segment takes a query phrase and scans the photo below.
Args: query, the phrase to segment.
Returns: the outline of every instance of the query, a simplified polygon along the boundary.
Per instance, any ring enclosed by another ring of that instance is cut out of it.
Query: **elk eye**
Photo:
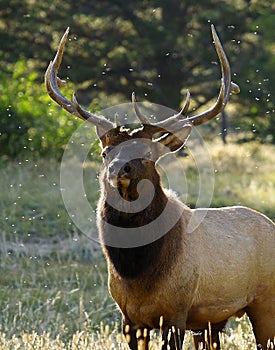
[[[124,169],[125,173],[129,173],[131,171],[131,167],[129,165],[125,165]]]

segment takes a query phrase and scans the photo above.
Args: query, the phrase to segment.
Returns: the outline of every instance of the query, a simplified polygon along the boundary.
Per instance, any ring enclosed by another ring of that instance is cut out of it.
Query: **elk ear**
[[[99,139],[100,139],[102,138],[105,133],[106,135],[106,129],[103,128],[97,125],[96,126],[96,132]]]
[[[167,131],[167,133],[163,133],[163,135],[153,141],[163,145],[165,149],[164,153],[173,152],[175,152],[179,150],[186,142],[187,141],[192,129],[191,125],[186,125],[179,130],[172,133]],[[169,150],[166,149],[168,148]]]

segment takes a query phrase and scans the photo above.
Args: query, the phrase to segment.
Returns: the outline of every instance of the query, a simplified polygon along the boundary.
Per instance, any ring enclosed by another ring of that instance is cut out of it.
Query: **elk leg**
[[[162,337],[163,341],[163,345],[161,349],[162,350],[168,350],[166,349],[173,350],[181,350],[184,338],[184,330],[178,328],[172,327],[165,327],[163,331]],[[168,347],[169,345],[169,349]]]
[[[138,346],[136,334],[136,330],[135,330],[128,324],[123,324],[123,333],[125,337],[125,339],[128,345],[131,350],[138,350]]]
[[[275,340],[275,299],[271,300],[265,300],[264,302],[252,304],[247,307],[246,311],[249,318],[251,322],[258,347],[258,349],[262,349],[267,350],[272,348],[267,345],[269,339],[274,342]]]
[[[201,348],[201,344],[202,344],[204,349],[205,347],[205,339],[204,334],[205,330],[202,330],[198,332],[196,330],[196,334],[193,334],[193,338],[195,349],[198,350]]]
[[[146,328],[143,328],[138,330],[136,335],[137,339],[138,346],[138,350],[149,350],[150,334],[150,329]]]
[[[214,346],[215,343],[216,345],[215,349],[219,350],[221,349],[220,344],[219,334],[223,329],[224,328],[227,321],[228,320],[226,320],[216,324],[211,324],[211,335],[209,331],[210,330],[205,329],[200,332],[202,333],[193,335],[194,345],[195,343],[195,349],[198,350],[200,349],[200,344],[202,343],[204,350],[206,347],[206,342],[210,348],[211,350]],[[205,337],[205,332],[207,333]]]
[[[216,344],[215,350],[221,350],[219,336],[219,331],[212,331],[211,337],[211,341],[209,338],[209,335],[207,330],[205,330],[201,332],[203,333],[201,334],[199,334],[193,335],[193,337],[195,348],[197,350],[204,349],[208,348],[213,349],[213,345]],[[207,341],[205,339],[205,332],[207,332]],[[208,345],[208,347],[206,346],[206,342]],[[211,343],[211,348],[210,346]]]
[[[123,333],[125,337],[127,343],[130,349],[131,350],[149,350],[150,334],[150,329],[144,328],[138,328],[129,324],[123,324]]]

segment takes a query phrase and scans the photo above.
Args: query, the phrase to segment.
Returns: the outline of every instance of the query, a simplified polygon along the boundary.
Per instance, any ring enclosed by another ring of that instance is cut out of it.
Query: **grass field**
[[[64,207],[60,193],[59,178],[59,163],[43,159],[38,162],[25,159],[20,161],[4,162],[0,163],[1,192],[0,205],[1,216],[0,245],[0,349],[126,349],[120,333],[120,315],[107,290],[107,277],[106,266],[99,245],[80,233],[71,220]],[[212,156],[215,180],[215,187],[211,207],[238,204],[249,206],[266,214],[275,221],[275,147],[270,145],[260,145],[256,143],[238,145],[233,143],[226,146],[218,143],[209,148]],[[253,337],[250,325],[246,318],[236,321],[230,320],[222,337],[223,349],[253,349]],[[181,158],[185,168],[188,185],[187,203],[194,207],[196,202],[197,190],[193,180],[198,175],[192,156]],[[88,176],[85,186],[91,204],[94,208],[98,195],[98,173],[101,165],[94,163],[87,163],[86,168]],[[184,349],[192,349],[191,335],[187,333]],[[152,349],[159,349],[159,338],[155,333]],[[96,224],[91,222],[92,229],[96,232]]]

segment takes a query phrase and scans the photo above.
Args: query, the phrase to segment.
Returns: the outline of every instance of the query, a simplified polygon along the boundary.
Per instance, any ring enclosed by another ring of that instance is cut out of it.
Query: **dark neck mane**
[[[159,182],[155,189],[155,196],[149,205],[143,210],[137,213],[127,213],[116,210],[108,204],[107,196],[110,194],[108,190],[105,194],[105,198],[101,202],[101,213],[102,223],[99,229],[104,252],[120,276],[124,278],[131,279],[141,278],[153,276],[155,278],[161,274],[166,274],[177,256],[176,249],[180,244],[177,237],[179,230],[172,230],[153,242],[145,245],[132,248],[123,248],[113,247],[106,245],[106,237],[113,234],[108,231],[108,226],[104,228],[104,221],[112,225],[125,228],[141,227],[141,234],[144,226],[159,217],[166,205],[168,199],[164,192]]]

